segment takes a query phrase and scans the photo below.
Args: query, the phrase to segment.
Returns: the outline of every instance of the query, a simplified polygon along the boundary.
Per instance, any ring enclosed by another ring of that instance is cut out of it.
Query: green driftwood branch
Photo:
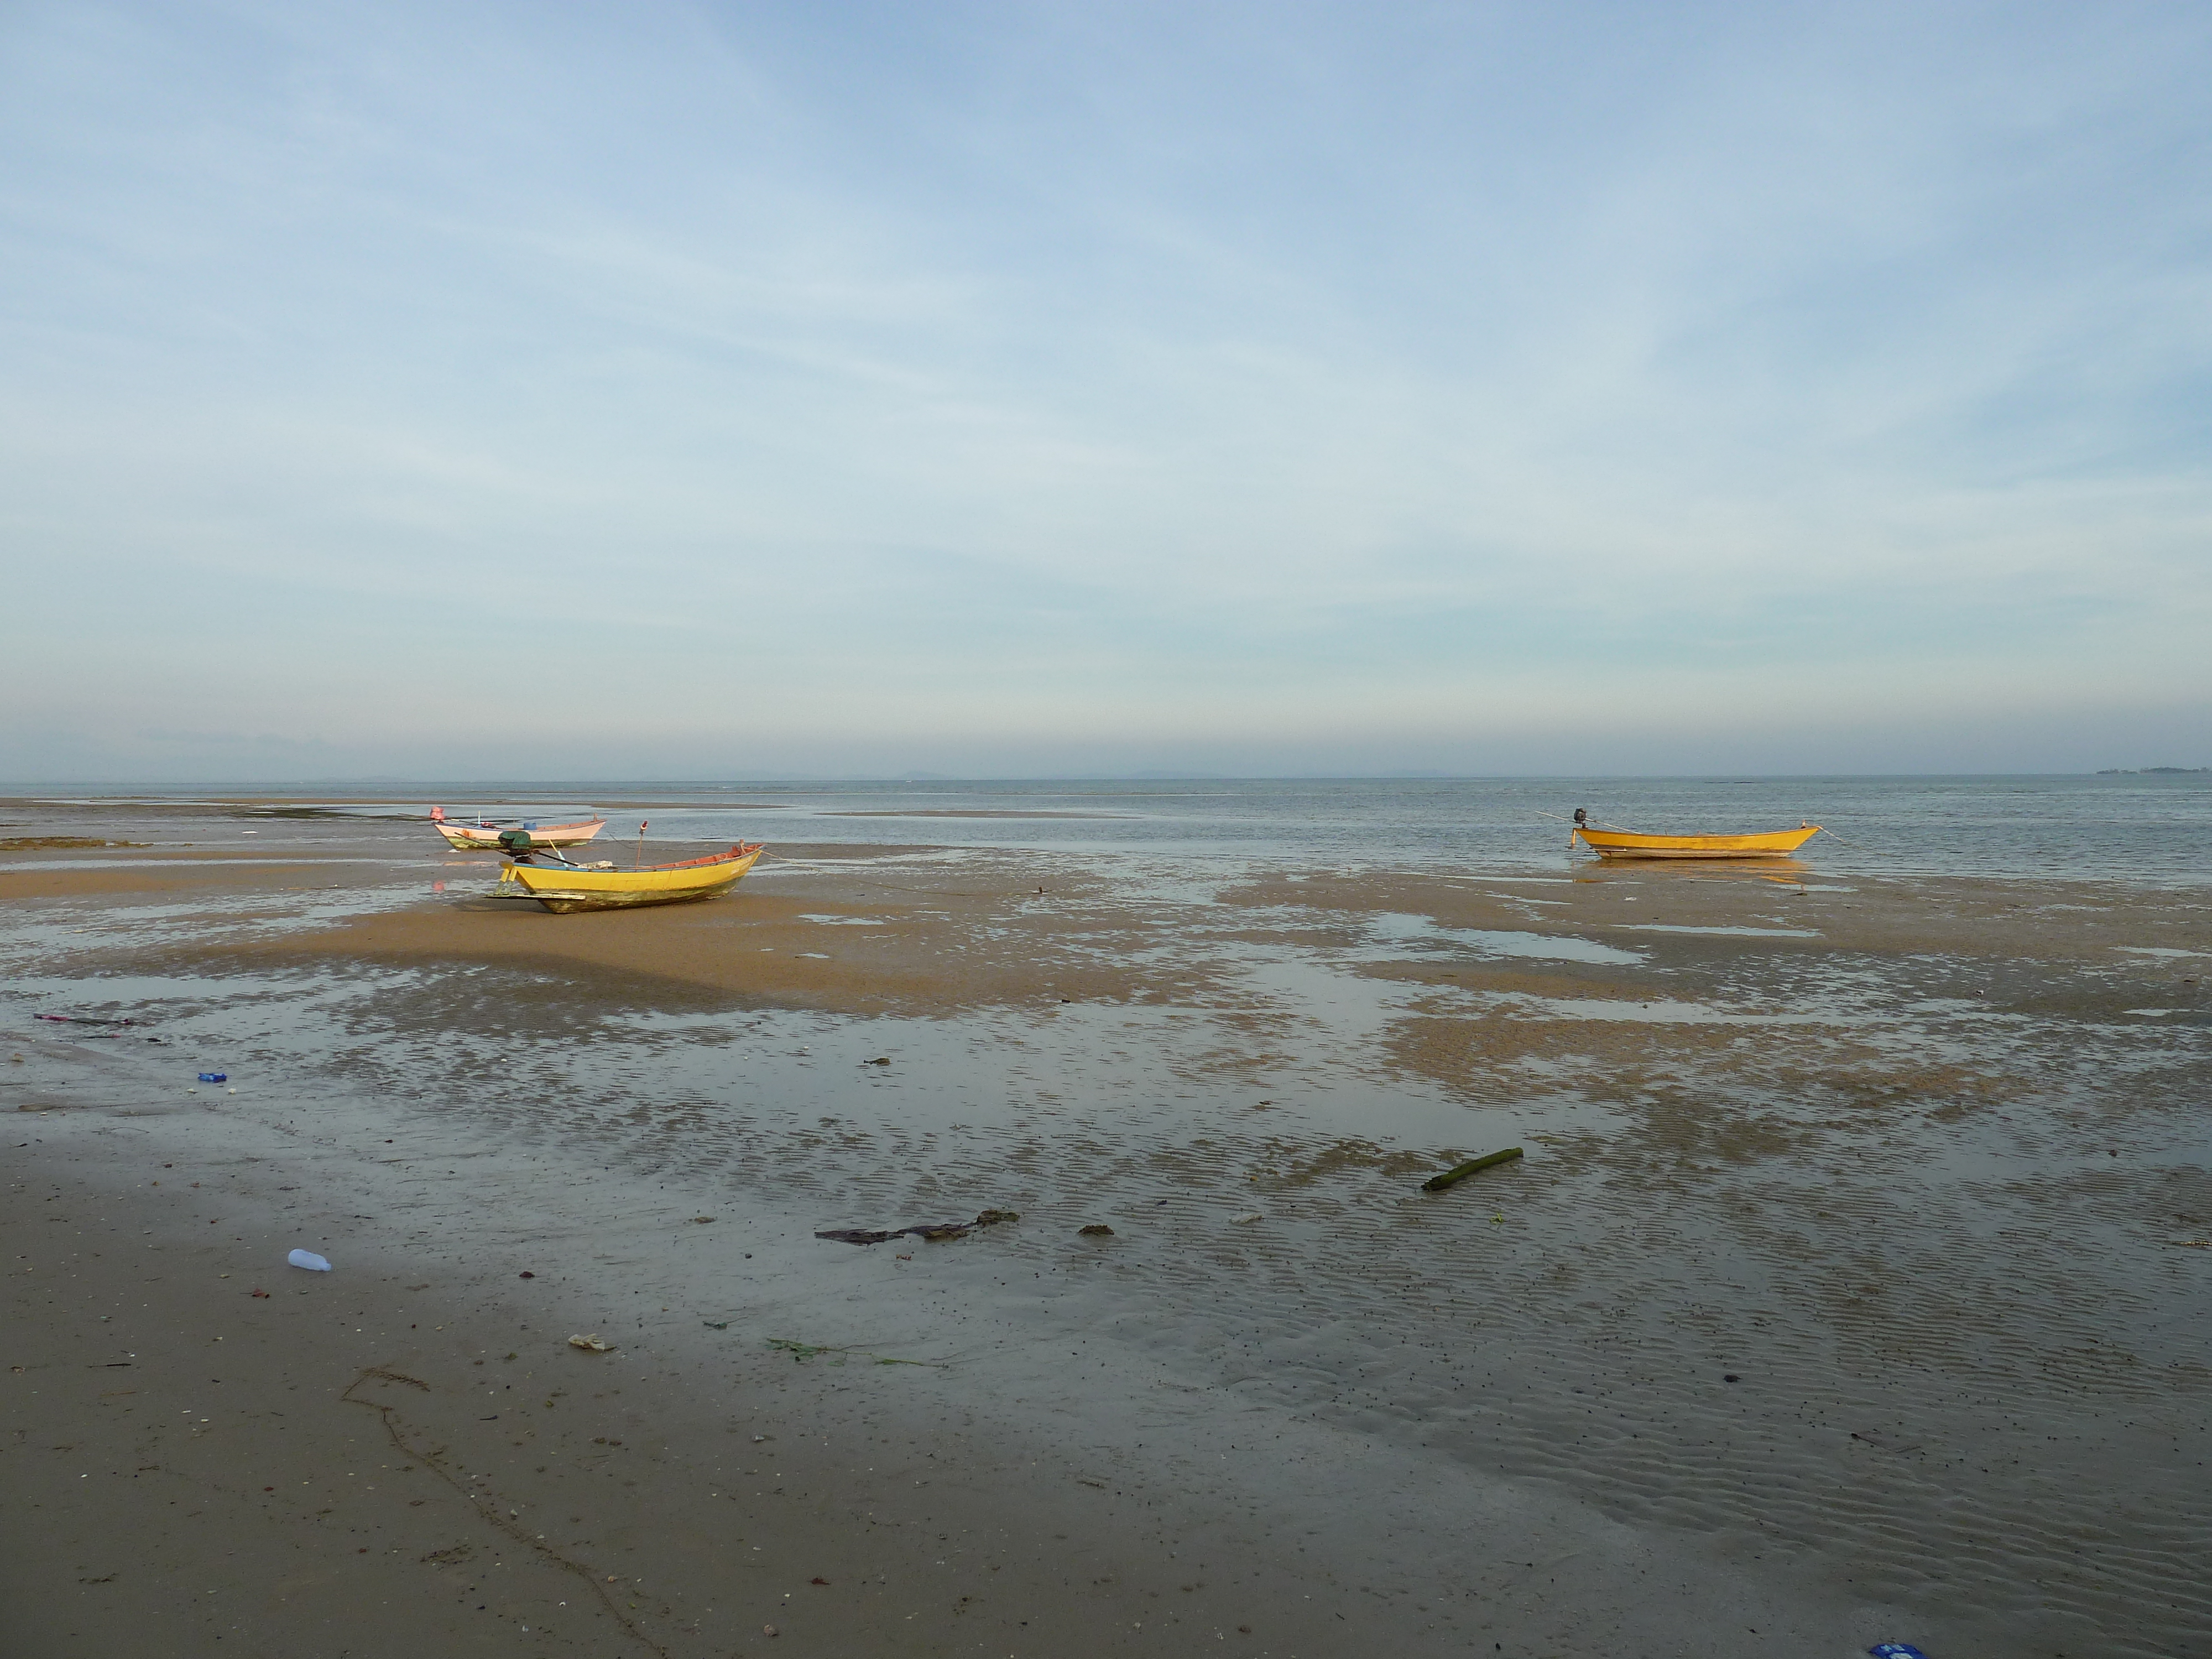
[[[1431,1192],[1443,1191],[1465,1178],[1484,1169],[1522,1158],[1523,1154],[1522,1147],[1513,1146],[1467,1161],[1425,1182],[1423,1190]]]

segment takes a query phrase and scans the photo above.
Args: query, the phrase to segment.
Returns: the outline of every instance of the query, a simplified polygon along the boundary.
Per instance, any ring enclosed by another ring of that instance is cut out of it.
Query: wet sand
[[[1143,1622],[1188,1636],[1246,1626],[1256,1651],[1298,1650],[1281,1606],[1291,1583],[1248,1529],[1218,1536],[1183,1504],[1164,1517],[1100,1463],[1072,1468],[1048,1446],[1048,1472],[998,1437],[982,1443],[954,1385],[935,1367],[731,1341],[671,1341],[665,1306],[640,1307],[635,1283],[607,1289],[609,1252],[718,1252],[736,1277],[745,1255],[669,1205],[572,1231],[541,1212],[491,1272],[463,1252],[398,1239],[341,1206],[394,1200],[346,1166],[368,1152],[284,1156],[144,1120],[85,1139],[41,1138],[10,1193],[9,1257],[21,1266],[10,1385],[9,1650],[13,1653],[458,1651],[754,1651],[775,1632],[809,1651],[1144,1651]],[[324,1244],[341,1263],[329,1277],[285,1267],[280,1253],[298,1237]],[[725,1323],[752,1323],[756,1285],[719,1304]],[[1405,1635],[1407,1620],[1362,1612],[1364,1627]],[[571,1328],[611,1344],[606,1354],[568,1346]],[[23,1346],[22,1311],[41,1316],[36,1347]]]
[[[2084,883],[1833,881],[1820,874],[1561,868],[1558,875],[1194,868],[1034,854],[786,846],[726,902],[563,919],[483,897],[496,862],[422,846],[419,825],[263,823],[243,862],[240,818],[15,810],[26,833],[123,832],[154,848],[18,854],[0,866],[11,998],[8,1489],[0,1590],[33,1653],[112,1653],[161,1628],[175,1652],[481,1651],[1164,1652],[1855,1653],[1883,1638],[1956,1655],[2187,1653],[2204,1646],[2210,1257],[2206,896]],[[823,1243],[816,1229],[967,1218],[991,1204],[1023,1218],[949,1243]],[[1419,1180],[1460,1156],[1517,1142],[1529,1157],[1437,1198]],[[40,1011],[148,1018],[114,1039],[28,1019]],[[327,1278],[281,1265],[295,1243],[339,1262]]]

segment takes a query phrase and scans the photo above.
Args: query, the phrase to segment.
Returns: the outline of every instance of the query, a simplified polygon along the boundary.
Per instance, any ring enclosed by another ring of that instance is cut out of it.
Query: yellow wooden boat
[[[1821,830],[1820,827],[1803,823],[1798,829],[1745,835],[1660,836],[1601,830],[1577,824],[1571,834],[1604,859],[1697,859],[1708,860],[1784,857],[1793,854]]]
[[[732,847],[729,852],[684,861],[627,871],[559,865],[548,866],[509,862],[502,870],[501,883],[518,884],[554,914],[688,902],[718,896],[748,872],[763,853],[762,843]]]

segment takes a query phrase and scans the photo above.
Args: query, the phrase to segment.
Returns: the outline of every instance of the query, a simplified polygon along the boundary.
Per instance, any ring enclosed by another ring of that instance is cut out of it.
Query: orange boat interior
[[[641,867],[642,871],[672,871],[701,867],[733,861],[760,850],[764,843],[733,845],[726,854],[718,854],[677,862]]]

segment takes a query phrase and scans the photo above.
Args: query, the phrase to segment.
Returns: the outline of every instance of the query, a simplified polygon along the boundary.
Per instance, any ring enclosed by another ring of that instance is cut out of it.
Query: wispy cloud
[[[767,718],[792,765],[1014,769],[1176,751],[1229,770],[1389,751],[1398,765],[1720,763],[1794,727],[1807,765],[1960,766],[1992,753],[2070,766],[2147,723],[2209,744],[2212,294],[2202,100],[2212,23],[2185,9],[1577,8],[1388,13],[1341,7],[450,9],[402,4],[325,11],[238,2],[198,6],[26,4],[0,22],[0,510],[13,600],[0,769],[56,775],[70,752],[144,768],[149,708],[183,729],[317,735],[378,770],[475,752],[496,720],[418,692],[421,669],[458,660],[510,681],[580,665],[684,727],[671,753],[741,752]],[[635,726],[578,708],[562,740],[586,770],[629,765]]]

